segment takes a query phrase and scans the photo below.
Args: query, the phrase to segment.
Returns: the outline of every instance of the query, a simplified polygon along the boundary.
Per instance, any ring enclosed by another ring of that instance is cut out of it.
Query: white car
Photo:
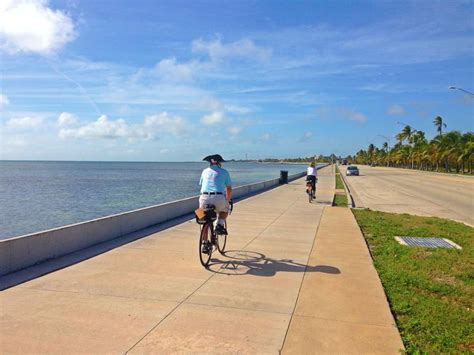
[[[346,170],[346,176],[350,176],[352,175],[359,176],[359,169],[355,166],[348,166]]]

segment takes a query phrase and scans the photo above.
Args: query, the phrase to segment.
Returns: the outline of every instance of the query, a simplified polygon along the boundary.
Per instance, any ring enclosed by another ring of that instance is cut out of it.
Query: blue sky
[[[474,92],[473,55],[474,1],[119,1],[87,1],[5,0],[0,4],[1,108],[1,159],[168,161],[198,160],[209,153],[220,153],[227,159],[305,156],[316,154],[351,154],[371,143],[381,146],[387,136],[394,143],[394,136],[403,126],[396,122],[405,122],[433,137],[436,131],[431,121],[440,114],[451,130],[473,131],[474,99],[461,91],[447,89],[451,84]]]

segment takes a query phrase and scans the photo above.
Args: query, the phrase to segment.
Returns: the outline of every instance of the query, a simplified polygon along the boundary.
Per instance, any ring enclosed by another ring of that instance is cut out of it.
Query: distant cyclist
[[[307,169],[307,176],[306,180],[311,182],[312,186],[313,200],[315,197],[316,186],[317,176],[317,170],[315,166],[315,162],[311,162],[311,163]]]
[[[225,221],[228,215],[230,205],[232,202],[232,191],[230,175],[227,170],[223,169],[221,165],[225,161],[220,154],[214,154],[206,157],[202,160],[210,162],[210,166],[202,171],[200,180],[201,190],[201,194],[199,200],[199,207],[202,208],[207,204],[215,205],[215,210],[218,214],[218,217],[216,229],[217,234],[227,234],[227,231],[225,227]]]

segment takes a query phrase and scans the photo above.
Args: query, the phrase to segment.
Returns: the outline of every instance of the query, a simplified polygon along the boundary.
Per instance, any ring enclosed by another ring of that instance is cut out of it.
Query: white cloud
[[[236,114],[244,114],[248,113],[252,111],[250,108],[243,106],[235,104],[225,103],[215,98],[211,97],[212,98],[207,98],[203,100],[199,103],[199,106],[206,110],[213,111],[219,111],[223,113],[226,112]]]
[[[0,94],[0,108],[7,106],[9,104],[9,100],[7,96],[2,94]]]
[[[75,39],[77,35],[75,31],[73,21],[65,12],[58,10],[54,10],[48,7],[48,0],[2,0],[0,3],[0,47],[10,53],[23,52],[32,52],[40,54],[52,54],[69,42]]]
[[[349,117],[350,119],[358,122],[363,122],[367,121],[367,116],[362,113],[356,112],[354,112],[349,115]]]
[[[122,138],[136,138],[136,134],[132,132],[130,127],[125,120],[121,119],[113,121],[109,121],[106,115],[101,115],[97,120],[97,121],[86,124],[78,128],[61,129],[59,132],[59,136],[61,139],[74,138],[90,139],[103,138],[109,139]],[[148,134],[144,133],[140,136],[143,138],[148,138]]]
[[[261,136],[261,140],[265,142],[267,142],[271,140],[272,138],[271,134],[269,133],[265,133]]]
[[[189,127],[189,123],[179,116],[175,116],[171,115],[166,112],[162,112],[162,113],[146,117],[144,123],[144,128],[153,132],[161,133],[162,132],[171,133],[178,136],[184,134],[188,131]]]
[[[334,116],[339,119],[343,119],[342,118],[351,120],[362,123],[367,121],[367,116],[361,112],[357,112],[347,108],[343,107],[320,106],[316,110],[316,112],[320,118],[326,119],[330,119]]]
[[[272,53],[271,49],[257,46],[251,39],[242,39],[238,41],[226,44],[223,44],[220,39],[208,42],[200,38],[192,42],[192,52],[201,52],[208,54],[212,61],[216,61],[227,58],[235,59],[236,58],[246,58],[255,59],[261,61],[267,60],[271,57]]]
[[[62,139],[72,138],[83,139],[117,139],[124,138],[132,141],[137,139],[148,140],[166,133],[170,133],[179,136],[185,134],[188,130],[188,123],[182,118],[178,116],[173,116],[163,111],[162,113],[145,117],[143,123],[137,124],[131,124],[123,119],[111,120],[105,115],[100,116],[96,121],[88,123],[76,128],[61,128],[58,135]]]
[[[402,106],[394,104],[394,105],[389,106],[387,109],[387,113],[390,115],[401,115],[405,114],[405,110]]]
[[[188,81],[192,80],[196,70],[198,66],[198,62],[193,62],[181,64],[176,62],[176,58],[172,57],[172,58],[163,59],[156,65],[155,69],[155,73],[160,76],[163,80],[172,81]]]
[[[43,118],[41,117],[32,117],[26,116],[28,117],[17,118],[13,118],[7,121],[6,126],[9,128],[22,130],[34,128],[39,126],[43,122]]]
[[[64,112],[60,114],[57,121],[57,125],[60,127],[76,124],[78,121],[76,116],[72,114],[67,112]]]
[[[310,140],[313,136],[313,133],[309,131],[305,132],[303,136],[298,140],[301,142],[306,142]]]
[[[230,134],[232,135],[236,135],[240,133],[242,129],[241,127],[236,126],[232,126],[227,129]]]
[[[206,115],[203,117],[202,116],[201,122],[205,124],[206,125],[212,125],[220,123],[224,121],[224,113],[220,111],[214,111],[210,114]]]

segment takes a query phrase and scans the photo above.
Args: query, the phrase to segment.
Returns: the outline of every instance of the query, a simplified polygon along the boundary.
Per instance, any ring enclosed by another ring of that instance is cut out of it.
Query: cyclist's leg
[[[201,195],[199,198],[199,207],[204,209],[205,205],[212,205],[214,204],[212,200],[209,195]],[[210,229],[206,232],[208,233],[204,233],[202,239],[205,241],[209,240],[208,239],[208,237],[211,233],[210,225],[203,225],[202,228],[206,228]]]
[[[215,199],[216,212],[218,213],[218,219],[216,227],[216,231],[218,232],[225,233],[226,235],[227,231],[225,229],[225,222],[228,216],[229,207],[229,203],[223,195],[217,195],[220,196]]]

